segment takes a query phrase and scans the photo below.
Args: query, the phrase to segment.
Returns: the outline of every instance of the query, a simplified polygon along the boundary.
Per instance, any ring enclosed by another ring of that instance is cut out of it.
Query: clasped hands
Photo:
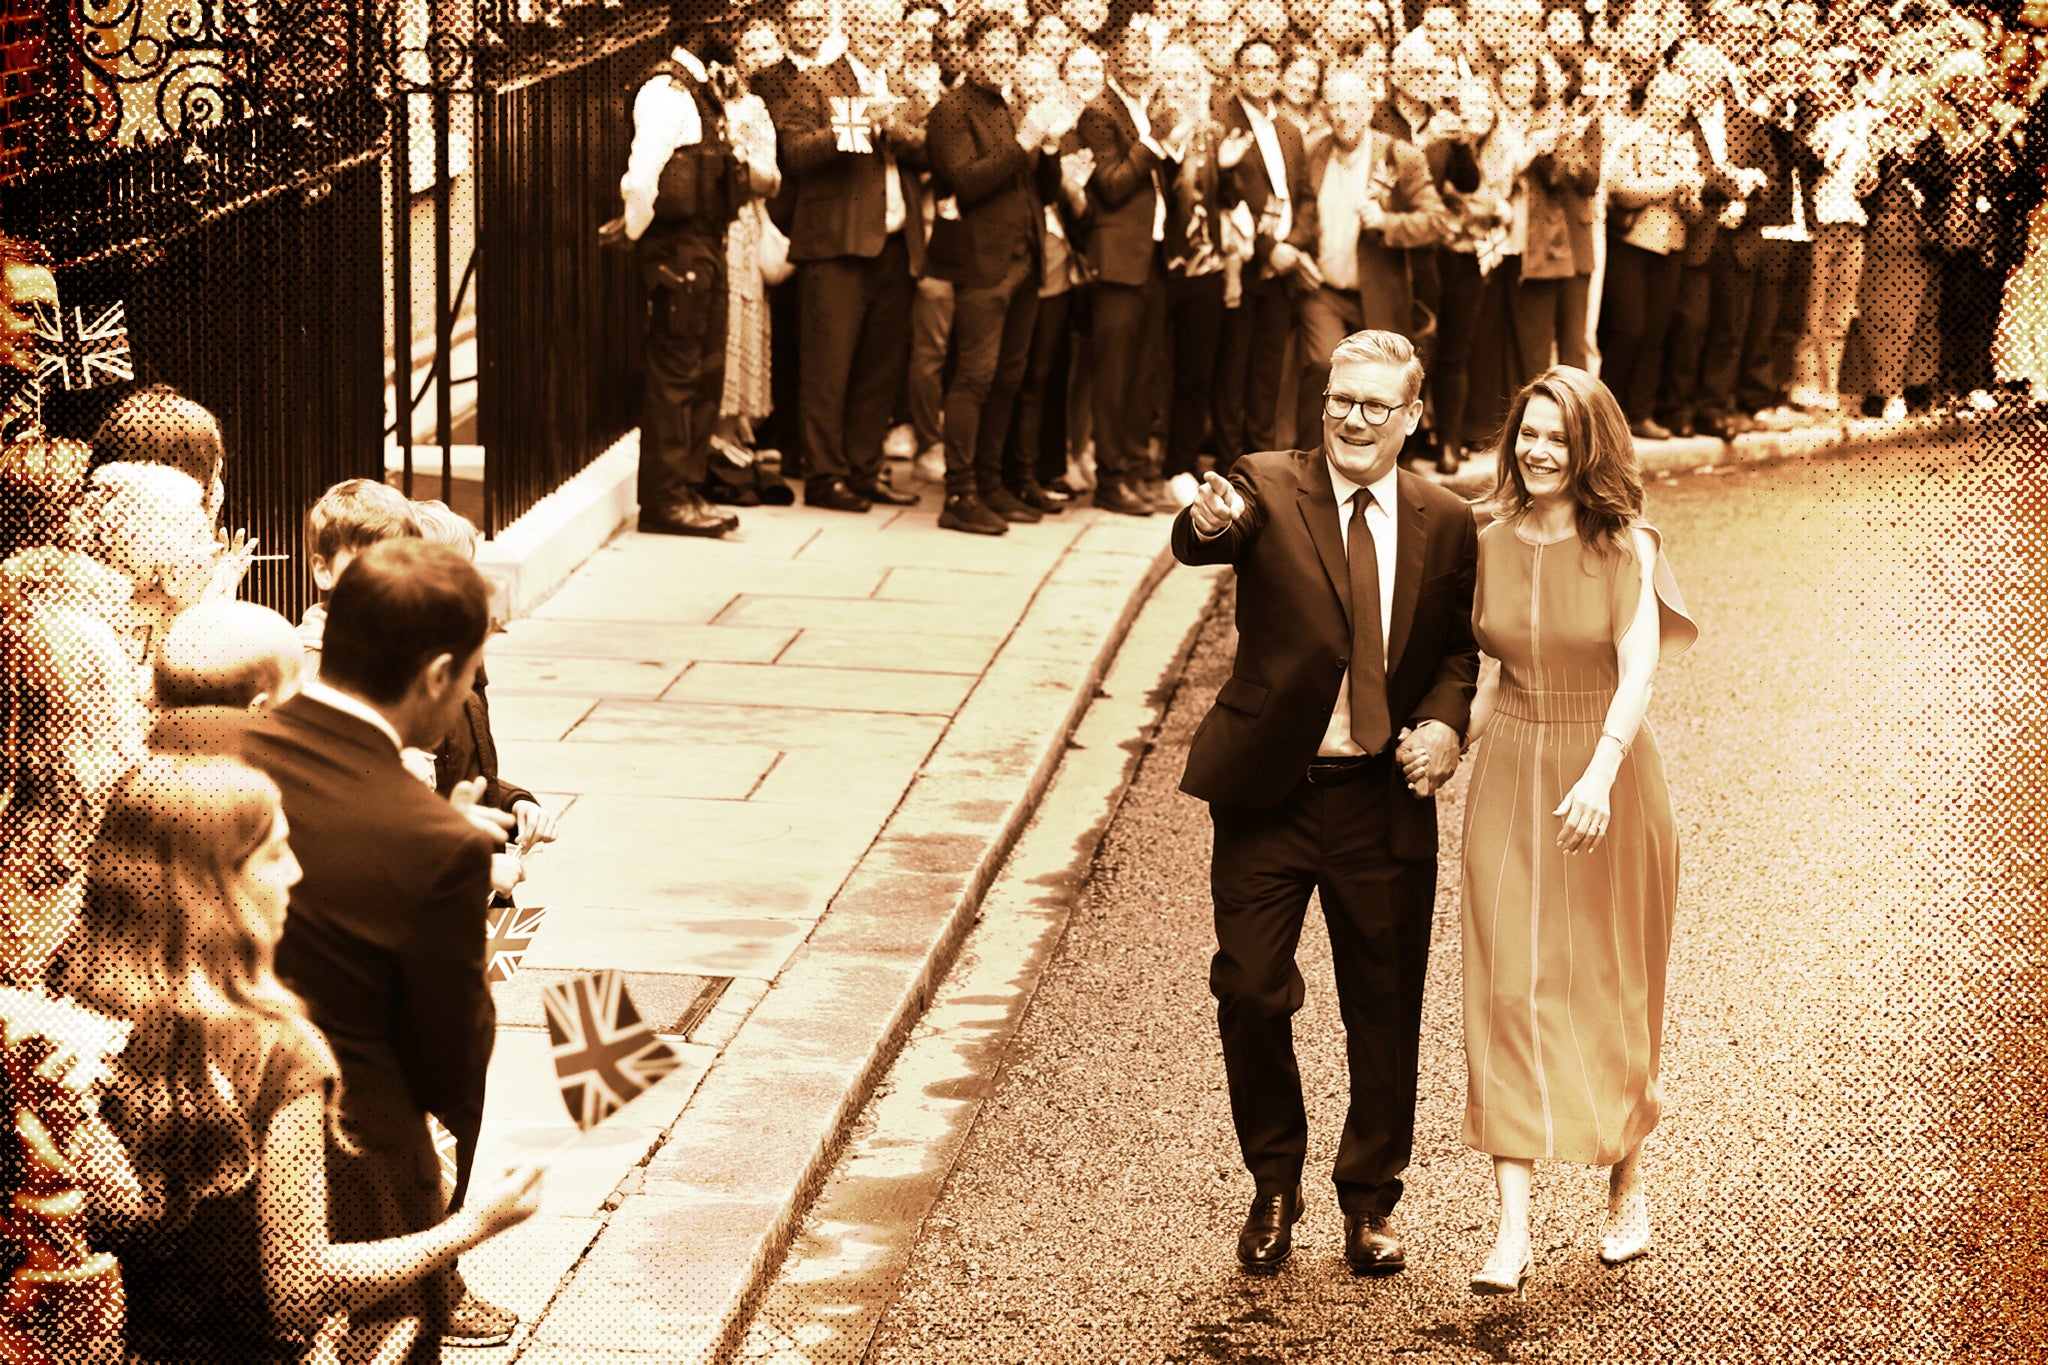
[[[1458,735],[1449,725],[1437,720],[1425,720],[1417,725],[1400,731],[1394,757],[1411,792],[1418,797],[1432,797],[1455,773],[1461,757]]]

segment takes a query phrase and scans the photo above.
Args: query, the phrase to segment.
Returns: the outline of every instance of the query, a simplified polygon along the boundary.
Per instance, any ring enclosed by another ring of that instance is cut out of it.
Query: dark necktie
[[[1352,636],[1349,675],[1349,706],[1352,739],[1368,754],[1375,754],[1385,747],[1392,735],[1386,700],[1384,649],[1381,622],[1381,594],[1376,546],[1365,511],[1374,499],[1368,489],[1355,492],[1347,546],[1352,614]]]

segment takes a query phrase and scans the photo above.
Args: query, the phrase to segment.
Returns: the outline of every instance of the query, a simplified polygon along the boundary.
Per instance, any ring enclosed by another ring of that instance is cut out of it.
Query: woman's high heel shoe
[[[1650,1249],[1651,1231],[1645,1194],[1639,1190],[1624,1200],[1621,1211],[1608,1214],[1601,1241],[1600,1260],[1607,1265],[1619,1265],[1644,1255]]]
[[[1470,1290],[1476,1295],[1496,1295],[1519,1294],[1533,1268],[1533,1250],[1525,1254],[1520,1267],[1512,1272],[1496,1272],[1491,1258],[1483,1269],[1470,1278]]]

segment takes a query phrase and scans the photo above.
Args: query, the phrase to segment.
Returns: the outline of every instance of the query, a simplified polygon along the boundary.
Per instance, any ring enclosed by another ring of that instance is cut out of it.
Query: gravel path
[[[1207,982],[1207,812],[1175,790],[1189,737],[1230,666],[1228,611],[1208,623],[1158,739],[1101,850],[1095,872],[868,1357],[877,1363],[1382,1360],[2048,1360],[2043,1040],[2043,678],[2048,442],[2029,451],[1982,441],[1658,483],[1650,504],[1704,638],[1661,677],[1651,714],[1670,769],[1685,868],[1663,1059],[1668,1112],[1645,1157],[1658,1245],[1647,1260],[1613,1271],[1596,1262],[1602,1171],[1539,1164],[1535,1198],[1536,1270],[1522,1299],[1475,1300],[1464,1285],[1488,1247],[1492,1202],[1488,1162],[1458,1144],[1464,1089],[1455,868],[1463,776],[1445,799],[1443,875],[1424,1029],[1417,1160],[1398,1214],[1411,1269],[1387,1281],[1354,1280],[1341,1262],[1341,1219],[1328,1178],[1345,1087],[1327,940],[1313,907],[1302,953],[1310,999],[1296,1026],[1312,1128],[1307,1211],[1291,1262],[1271,1281],[1242,1276],[1232,1246],[1251,1188],[1234,1146]]]

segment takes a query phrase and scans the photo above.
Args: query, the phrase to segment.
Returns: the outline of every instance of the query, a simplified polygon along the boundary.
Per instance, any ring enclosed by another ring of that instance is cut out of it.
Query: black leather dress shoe
[[[915,493],[895,490],[887,481],[887,475],[881,475],[872,481],[851,482],[848,486],[855,495],[875,505],[898,506],[913,506],[918,504],[921,498]]]
[[[1628,429],[1636,439],[1659,441],[1673,439],[1673,431],[1652,419],[1645,418],[1632,423]]]
[[[1152,516],[1156,510],[1153,503],[1142,496],[1128,484],[1123,482],[1105,482],[1096,489],[1093,499],[1095,507],[1108,511],[1137,516]]]
[[[1253,1201],[1239,1236],[1237,1251],[1239,1260],[1246,1269],[1255,1273],[1273,1273],[1291,1252],[1291,1230],[1302,1214],[1302,1189],[1298,1183],[1292,1190],[1258,1194]]]
[[[1045,515],[1056,515],[1064,512],[1067,495],[1056,494],[1033,480],[1028,479],[1014,491],[1019,501]]]
[[[1371,1213],[1345,1215],[1345,1258],[1354,1274],[1379,1276],[1399,1272],[1405,1268],[1405,1249],[1393,1232],[1387,1216]]]
[[[984,506],[1007,522],[1029,524],[1035,524],[1043,520],[1043,512],[1002,487],[982,491],[981,500]]]
[[[857,493],[844,479],[834,478],[810,484],[806,489],[805,502],[807,506],[854,513],[864,513],[870,510],[871,502]]]
[[[707,537],[719,537],[737,528],[739,521],[736,516],[719,512],[704,502],[695,500],[667,509],[655,511],[642,510],[637,521],[637,531],[650,534]]]

